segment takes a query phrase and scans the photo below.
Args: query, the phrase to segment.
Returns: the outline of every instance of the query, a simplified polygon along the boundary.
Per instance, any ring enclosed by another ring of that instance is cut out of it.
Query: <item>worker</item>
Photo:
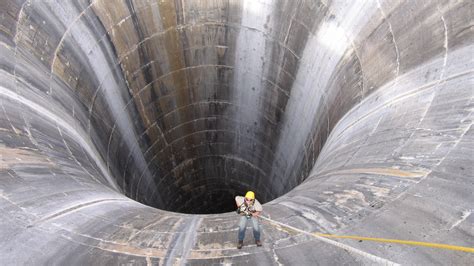
[[[260,239],[260,226],[258,222],[257,218],[263,210],[262,206],[259,201],[255,199],[255,193],[249,190],[245,195],[245,197],[239,196],[235,196],[235,201],[237,205],[237,212],[241,217],[239,222],[238,243],[237,248],[240,249],[243,247],[243,242],[245,235],[247,224],[250,220],[252,222],[254,239],[257,246],[262,246]]]

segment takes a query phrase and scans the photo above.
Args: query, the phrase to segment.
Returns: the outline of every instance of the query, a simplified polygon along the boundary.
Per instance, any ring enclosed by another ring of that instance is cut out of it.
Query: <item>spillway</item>
[[[134,264],[147,265],[222,264],[275,265],[408,264],[468,265],[474,260],[472,253],[455,250],[347,239],[324,240],[289,228],[285,225],[311,232],[427,242],[474,248],[474,150],[473,107],[474,61],[474,1],[448,0],[444,1],[218,0],[82,0],[76,1],[2,0],[0,7],[0,265],[49,264],[72,265]],[[264,206],[262,225],[264,247],[255,247],[249,231],[243,250],[236,249],[238,219],[233,198],[252,189]]]

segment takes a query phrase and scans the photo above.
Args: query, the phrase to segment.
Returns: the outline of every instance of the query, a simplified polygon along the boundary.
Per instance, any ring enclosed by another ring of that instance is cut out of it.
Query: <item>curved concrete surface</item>
[[[155,1],[109,0],[49,1],[5,0],[1,2],[0,33],[0,153],[0,265],[33,264],[85,265],[90,264],[245,264],[326,265],[388,263],[417,264],[472,264],[472,253],[397,244],[350,240],[324,241],[262,221],[264,246],[256,249],[249,231],[242,250],[235,249],[237,217],[233,211],[233,197],[252,188],[264,205],[264,216],[306,231],[431,242],[474,247],[474,186],[472,117],[474,66],[473,1],[269,1],[203,1],[197,0]]]

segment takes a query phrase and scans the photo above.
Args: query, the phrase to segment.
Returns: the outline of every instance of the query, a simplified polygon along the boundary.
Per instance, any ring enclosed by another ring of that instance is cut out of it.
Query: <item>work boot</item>
[[[262,246],[262,244],[260,240],[256,240],[256,244],[258,247]]]
[[[239,249],[241,249],[243,246],[243,241],[241,241],[239,240],[237,247]]]

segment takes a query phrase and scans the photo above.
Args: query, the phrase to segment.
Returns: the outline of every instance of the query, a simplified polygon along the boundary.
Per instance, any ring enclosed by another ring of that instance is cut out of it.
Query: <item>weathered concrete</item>
[[[0,264],[178,264],[257,264],[330,265],[378,263],[371,255],[402,264],[470,264],[474,257],[469,253],[390,244],[337,240],[360,251],[349,253],[337,246],[263,222],[264,248],[252,248],[250,233],[242,250],[235,249],[237,218],[233,212],[233,196],[255,189],[268,217],[304,230],[441,243],[474,247],[474,167],[474,133],[472,126],[474,64],[473,1],[249,1],[145,1],[119,0],[43,1],[6,0],[1,2],[0,33],[0,212]],[[190,213],[216,213],[196,216]]]

